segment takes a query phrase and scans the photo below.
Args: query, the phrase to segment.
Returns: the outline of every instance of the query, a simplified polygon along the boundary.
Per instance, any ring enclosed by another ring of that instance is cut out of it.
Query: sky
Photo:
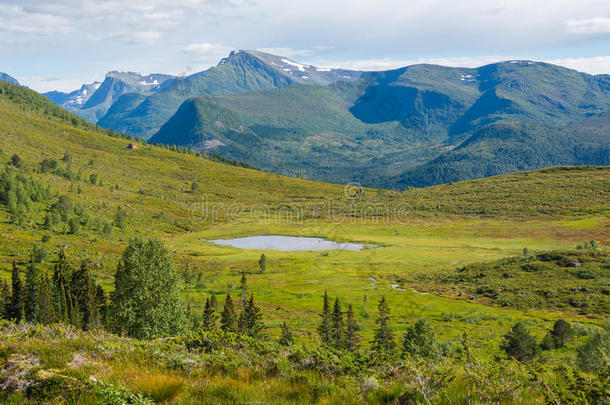
[[[40,92],[53,90],[72,91],[87,83],[103,80],[105,73],[112,70],[189,75],[215,65],[233,49],[255,49],[285,56],[297,61],[323,67],[341,67],[371,70],[381,70],[423,62],[454,66],[474,67],[501,60],[524,59],[550,62],[593,74],[610,73],[610,0],[513,0],[509,1],[489,0],[310,0],[306,1],[276,0],[0,0],[0,72],[6,72],[24,84]]]

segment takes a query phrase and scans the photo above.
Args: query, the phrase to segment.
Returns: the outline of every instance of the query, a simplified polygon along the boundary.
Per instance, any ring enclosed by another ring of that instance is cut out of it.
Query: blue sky
[[[289,57],[298,61],[324,66],[338,66],[363,69],[386,69],[414,63],[427,62],[457,66],[476,66],[505,59],[528,59],[548,61],[591,73],[610,73],[610,1],[589,0],[467,1],[425,0],[394,1],[386,0],[312,0],[306,1],[268,0],[0,0],[0,69],[37,91],[77,89],[83,83],[101,81],[107,71],[116,70],[152,73],[191,74],[214,65],[232,49],[259,49]]]

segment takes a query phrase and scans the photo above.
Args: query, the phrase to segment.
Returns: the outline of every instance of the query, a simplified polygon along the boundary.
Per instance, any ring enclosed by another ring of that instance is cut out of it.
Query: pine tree
[[[97,328],[104,327],[108,327],[109,305],[108,295],[100,285],[96,285],[95,290],[95,297],[96,319],[97,321],[95,327]]]
[[[265,273],[267,268],[267,259],[265,253],[261,254],[258,264],[259,263],[260,272],[263,273]]]
[[[8,307],[10,300],[10,290],[8,284],[4,281],[0,279],[0,319],[7,319],[7,313]]]
[[[12,286],[10,299],[7,312],[7,318],[14,320],[17,322],[22,321],[24,313],[24,309],[23,294],[24,294],[22,281],[21,279],[19,270],[15,261],[13,261],[11,280]]]
[[[249,336],[254,338],[259,337],[264,327],[262,314],[260,309],[255,305],[253,295],[250,295],[250,299],[248,301],[244,312],[245,316],[245,320],[243,332]]]
[[[500,347],[506,352],[508,356],[516,359],[521,362],[527,362],[534,358],[537,353],[538,346],[536,340],[529,332],[526,326],[521,322],[517,322],[512,328],[504,337],[504,341]]]
[[[202,326],[201,324],[202,329],[207,331],[211,331],[216,329],[216,315],[214,307],[212,306],[210,298],[206,298],[206,300],[202,318]]]
[[[217,309],[219,305],[217,300],[216,295],[215,293],[212,293],[210,300],[210,304],[212,308]]]
[[[343,349],[344,327],[343,314],[340,302],[336,297],[333,310],[331,317],[331,343],[335,349]]]
[[[352,304],[349,304],[347,314],[345,345],[345,348],[349,351],[354,352],[358,350],[359,344],[359,337],[358,335],[359,327],[355,319]]]
[[[549,333],[552,335],[554,342],[554,348],[563,348],[572,338],[574,333],[569,323],[563,319],[559,319],[554,323],[552,331]]]
[[[327,292],[325,290],[323,301],[323,307],[321,315],[320,315],[322,319],[320,324],[318,328],[318,332],[321,340],[323,344],[327,345],[331,345],[331,334],[330,313],[330,309],[329,298]]]
[[[75,299],[70,292],[67,295],[68,311],[68,315],[69,323],[77,328],[82,328],[82,317],[77,303]]]
[[[225,300],[223,310],[221,314],[221,330],[228,332],[237,332],[236,315],[234,305],[230,293],[228,293]]]
[[[24,302],[24,307],[25,319],[29,322],[37,323],[41,321],[40,289],[41,275],[39,269],[34,264],[33,257],[29,263],[26,270]]]
[[[281,334],[279,340],[279,344],[285,346],[289,346],[293,344],[293,337],[291,332],[287,325],[288,324],[284,321],[281,328]]]
[[[394,352],[395,348],[395,343],[392,329],[389,324],[390,322],[390,311],[385,299],[383,296],[378,305],[379,315],[376,323],[379,325],[375,331],[373,342],[373,350],[380,354],[390,354]]]
[[[90,271],[91,262],[84,260],[81,264],[80,268],[73,273],[70,282],[70,291],[74,300],[74,304],[77,308],[82,318],[82,326],[86,329],[92,329],[94,325],[95,287]]]
[[[240,287],[241,295],[242,305],[245,309],[248,299],[248,292],[247,281],[246,272],[242,271],[240,282]]]
[[[55,319],[54,308],[52,300],[52,295],[49,280],[47,274],[42,274],[40,281],[39,295],[40,303],[40,322],[44,324],[48,324],[53,323]]]

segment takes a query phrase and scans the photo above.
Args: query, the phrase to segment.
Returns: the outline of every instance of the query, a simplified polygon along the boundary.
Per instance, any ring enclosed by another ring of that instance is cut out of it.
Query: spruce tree
[[[10,300],[11,295],[8,283],[0,279],[0,319],[8,319],[7,313],[8,307]]]
[[[206,300],[202,318],[202,322],[201,326],[203,330],[207,331],[211,331],[216,329],[216,315],[214,307],[212,306],[210,298],[206,298]]]
[[[240,282],[240,286],[241,296],[242,305],[245,309],[248,299],[248,294],[247,279],[246,272],[242,271]]]
[[[379,314],[376,322],[378,326],[375,331],[373,342],[373,350],[379,354],[383,355],[392,354],[395,349],[395,343],[392,329],[389,324],[390,322],[390,311],[385,299],[385,297],[382,297],[378,306]]]
[[[83,260],[78,270],[74,271],[70,281],[70,290],[75,302],[73,304],[77,307],[82,319],[82,326],[86,329],[92,329],[95,323],[94,319],[95,293],[95,286],[90,271],[91,263],[87,260]]]
[[[221,330],[228,332],[237,332],[236,315],[234,305],[230,293],[228,293],[225,299],[223,310],[221,314],[221,321],[220,319],[221,326]]]
[[[349,304],[347,314],[346,327],[345,348],[349,351],[354,352],[358,350],[359,344],[359,337],[358,335],[359,327],[355,319],[352,304]]]
[[[281,334],[279,340],[279,344],[285,346],[289,346],[293,344],[293,337],[291,332],[287,325],[288,324],[284,321],[281,328]]]
[[[11,295],[8,307],[7,314],[7,318],[18,322],[22,320],[24,313],[24,309],[23,294],[24,294],[22,281],[20,276],[20,272],[15,261],[13,261],[11,280],[12,287],[11,291]]]
[[[259,263],[260,272],[263,273],[265,273],[267,268],[267,259],[265,253],[261,254],[258,264]]]
[[[212,308],[217,309],[219,305],[217,300],[216,295],[215,293],[212,293],[210,300],[210,304]]]
[[[49,324],[54,322],[55,318],[54,310],[54,306],[52,300],[52,296],[50,284],[48,276],[44,273],[41,277],[39,292],[40,306],[40,322],[44,324]]]
[[[40,290],[41,275],[39,270],[35,265],[32,257],[26,269],[24,301],[24,308],[25,318],[28,322],[39,323],[41,319]]]
[[[264,328],[264,325],[262,321],[263,317],[260,309],[255,305],[253,295],[250,295],[250,298],[247,303],[245,312],[245,321],[244,328],[243,332],[249,336],[255,338],[260,337],[261,333]]]
[[[325,290],[323,301],[323,307],[321,315],[322,320],[318,328],[318,332],[321,340],[324,345],[331,345],[331,330],[330,309],[329,298],[327,292]]]
[[[343,314],[340,302],[336,297],[333,310],[331,317],[331,342],[332,346],[336,349],[342,349],[344,341],[344,325]]]

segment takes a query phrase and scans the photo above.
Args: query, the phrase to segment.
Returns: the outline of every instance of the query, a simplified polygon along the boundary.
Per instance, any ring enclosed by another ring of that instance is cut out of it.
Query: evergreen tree
[[[327,345],[331,345],[331,330],[330,309],[329,298],[327,292],[325,290],[323,301],[323,307],[321,315],[322,320],[318,328],[318,332],[321,340],[323,344]]]
[[[346,328],[345,347],[348,351],[354,352],[358,350],[359,344],[359,337],[358,335],[359,327],[355,319],[352,304],[349,304],[347,314]]]
[[[54,322],[55,318],[54,310],[54,306],[52,300],[52,296],[50,284],[48,276],[45,274],[43,274],[40,279],[39,297],[40,307],[40,322],[44,324],[49,324]]]
[[[538,346],[536,340],[529,332],[526,326],[521,322],[517,322],[512,328],[504,337],[504,341],[500,347],[506,352],[508,356],[516,359],[521,362],[527,362],[534,358],[537,353]]]
[[[253,295],[250,295],[250,299],[248,301],[244,312],[245,318],[244,327],[242,331],[249,336],[255,338],[260,336],[263,329],[264,329],[264,325],[262,321],[263,317],[260,309],[255,305]]]
[[[0,279],[0,319],[8,319],[7,313],[8,307],[10,300],[11,296],[10,291],[8,284],[4,281]]]
[[[153,239],[147,241],[137,238],[131,240],[123,254],[115,276],[115,291],[113,292],[111,312],[113,329],[117,332],[133,337],[144,339],[172,336],[184,332],[188,327],[188,321],[186,315],[186,307],[181,295],[182,286],[179,276],[175,271],[170,251],[159,240]]]
[[[554,323],[552,331],[549,333],[553,336],[554,344],[555,348],[563,348],[572,338],[574,333],[569,323],[563,319],[559,319]]]
[[[258,264],[259,263],[260,272],[263,273],[265,273],[267,268],[267,259],[265,253],[261,254]]]
[[[215,309],[217,309],[219,305],[217,300],[216,295],[215,293],[212,293],[210,300],[211,307]]]
[[[285,346],[289,346],[293,344],[293,337],[291,332],[287,325],[288,324],[284,321],[281,328],[281,334],[279,340],[279,344]]]
[[[426,319],[419,319],[413,327],[408,327],[403,340],[403,352],[423,359],[437,359],[441,357],[442,353],[441,347],[433,327]]]
[[[390,322],[390,311],[385,299],[385,297],[382,297],[378,306],[379,314],[376,322],[378,326],[375,331],[373,342],[373,350],[379,354],[383,354],[384,355],[393,353],[395,349],[395,344],[393,332],[389,324]]]
[[[108,295],[100,285],[96,285],[95,290],[95,297],[96,319],[97,321],[95,325],[96,328],[105,327],[108,325],[109,308],[109,304]]]
[[[71,274],[71,269],[67,263],[63,251],[60,251],[58,263],[55,266],[54,273],[51,282],[51,293],[53,305],[53,310],[56,322],[69,322],[68,311],[68,302],[67,298],[68,288],[68,281]]]
[[[241,294],[242,306],[244,309],[246,305],[248,300],[248,292],[247,281],[246,272],[242,271],[240,282],[240,288]]]
[[[212,306],[210,298],[206,298],[206,300],[202,318],[202,329],[207,331],[211,331],[216,329],[216,315],[214,307]]]
[[[342,311],[339,299],[336,297],[333,310],[331,317],[331,343],[335,349],[339,349],[343,348],[344,328],[343,312]]]
[[[237,323],[235,310],[233,301],[229,292],[225,299],[223,310],[221,314],[221,321],[220,319],[221,326],[221,330],[228,332],[237,332]]]
[[[69,323],[77,328],[82,328],[82,317],[78,305],[75,299],[70,292],[67,295],[68,311],[68,315]]]
[[[79,269],[73,272],[70,282],[70,291],[74,300],[74,304],[78,309],[78,311],[82,318],[82,326],[86,329],[93,329],[95,322],[94,317],[95,305],[95,286],[90,271],[91,263],[87,260],[83,260]]]
[[[22,321],[24,313],[24,309],[23,294],[24,294],[22,281],[20,276],[20,272],[15,261],[13,261],[11,280],[12,286],[10,299],[7,311],[7,318],[14,320],[17,322]]]
[[[40,289],[41,275],[39,269],[34,264],[33,258],[31,259],[26,269],[24,303],[24,308],[25,318],[28,322],[39,323],[41,320]]]

